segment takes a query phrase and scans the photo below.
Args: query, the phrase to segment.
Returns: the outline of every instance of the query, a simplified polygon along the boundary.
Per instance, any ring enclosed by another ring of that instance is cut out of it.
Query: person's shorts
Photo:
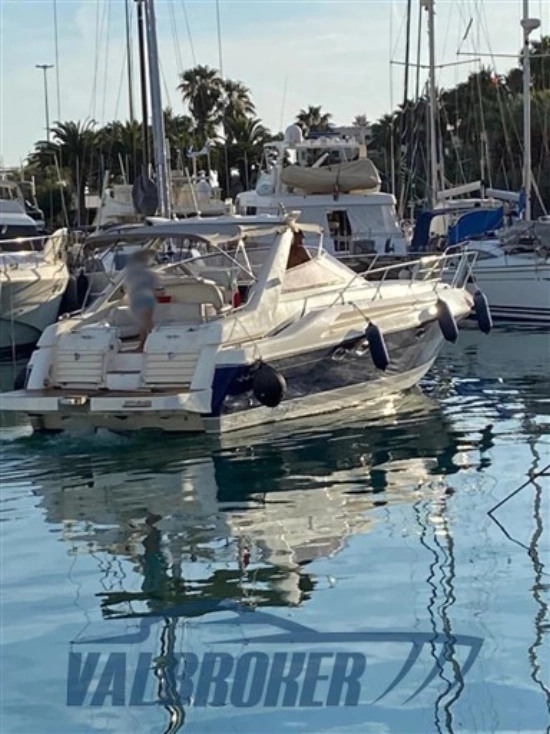
[[[131,303],[131,310],[135,318],[140,324],[147,320],[151,316],[156,304],[156,300],[154,292],[150,291],[142,291],[134,296]]]

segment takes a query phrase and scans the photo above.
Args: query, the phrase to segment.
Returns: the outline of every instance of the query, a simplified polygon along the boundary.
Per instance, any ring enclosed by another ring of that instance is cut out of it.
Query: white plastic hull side
[[[474,273],[477,286],[482,290],[488,299],[493,317],[519,321],[529,321],[543,323],[550,323],[550,263],[497,267],[484,265],[482,261],[475,266]]]
[[[74,412],[46,411],[29,416],[36,431],[78,431],[102,428],[119,432],[153,429],[169,432],[222,434],[245,428],[322,414],[361,405],[368,413],[369,405],[379,411],[381,405],[391,396],[409,389],[416,385],[433,365],[433,358],[422,365],[405,373],[390,375],[381,374],[380,378],[360,384],[285,401],[277,409],[258,407],[214,418],[183,410],[164,411],[160,410],[133,411],[124,413]],[[9,394],[0,399],[0,408],[3,401],[10,398]]]
[[[7,352],[14,348],[29,347],[35,345],[43,331],[57,319],[61,302],[68,280],[68,271],[64,268],[51,276],[40,273],[38,277],[4,279],[0,279],[0,352]]]

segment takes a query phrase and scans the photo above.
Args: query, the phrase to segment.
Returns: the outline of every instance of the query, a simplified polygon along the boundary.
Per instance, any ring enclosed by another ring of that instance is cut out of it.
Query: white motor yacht
[[[43,331],[57,319],[62,298],[69,281],[69,273],[65,260],[66,230],[60,230],[48,237],[20,238],[0,241],[0,353],[12,356],[16,351],[34,347]]]
[[[451,283],[444,282],[440,275],[449,257],[456,261],[457,254],[433,256],[409,264],[398,279],[389,276],[401,264],[370,271],[366,280],[325,251],[319,227],[299,225],[319,238],[315,247],[304,248],[294,219],[290,217],[269,225],[243,226],[237,218],[220,235],[207,220],[163,222],[147,226],[121,228],[88,240],[97,246],[112,245],[113,239],[144,243],[151,252],[167,241],[185,241],[198,255],[154,268],[156,301],[152,326],[141,350],[138,341],[140,330],[128,298],[127,268],[86,311],[60,320],[44,332],[27,368],[24,389],[2,394],[1,409],[28,414],[36,430],[59,430],[86,427],[123,431],[150,428],[172,431],[219,432],[326,412],[352,405],[371,404],[416,385],[432,365],[445,340],[456,341],[459,322],[475,308],[482,331],[490,330],[490,318],[483,295],[472,296],[465,288],[476,254],[462,254]]]
[[[0,179],[0,241],[22,237],[32,237],[39,234],[39,225],[44,223],[35,221],[26,211],[25,200],[18,184],[2,176]]]
[[[300,128],[295,124],[286,129],[284,140],[270,142],[264,146],[264,163],[254,190],[239,194],[236,198],[236,213],[246,215],[278,214],[297,210],[301,211],[301,221],[320,226],[324,233],[327,250],[341,259],[370,258],[374,255],[395,257],[407,255],[408,243],[398,221],[395,198],[391,194],[380,192],[381,181],[377,170],[366,154],[366,146],[352,139],[330,136],[303,140]]]

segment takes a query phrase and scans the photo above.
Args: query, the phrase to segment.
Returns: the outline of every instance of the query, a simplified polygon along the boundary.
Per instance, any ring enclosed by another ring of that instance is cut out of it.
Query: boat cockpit
[[[222,319],[247,305],[259,290],[268,290],[277,279],[272,272],[276,259],[285,258],[278,266],[282,274],[281,299],[307,298],[310,292],[345,287],[354,276],[347,268],[325,252],[322,245],[322,232],[310,225],[308,245],[304,244],[300,229],[295,226],[289,248],[282,253],[284,230],[290,230],[287,225],[258,228],[239,227],[236,233],[207,236],[186,230],[183,221],[178,228],[170,228],[170,236],[160,227],[159,236],[154,236],[154,228],[147,227],[124,229],[115,235],[116,245],[134,246],[142,242],[133,255],[139,259],[146,259],[154,284],[153,324],[155,328],[175,324],[194,328],[211,320]],[[102,294],[82,314],[82,325],[101,322],[117,328],[119,339],[133,339],[139,331],[138,320],[129,296],[128,271],[134,259],[130,255],[127,267],[117,273]],[[177,256],[174,260],[158,264],[157,253],[166,253],[168,247]],[[102,246],[106,240],[103,235],[89,239],[90,248],[97,240]],[[312,246],[311,234],[317,232],[318,242]]]

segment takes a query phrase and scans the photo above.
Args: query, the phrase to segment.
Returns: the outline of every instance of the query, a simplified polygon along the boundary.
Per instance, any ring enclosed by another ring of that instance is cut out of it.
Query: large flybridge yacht
[[[402,265],[373,269],[363,278],[324,250],[322,233],[317,226],[298,225],[292,217],[245,224],[238,217],[216,224],[214,220],[163,221],[139,227],[126,226],[90,238],[95,247],[112,246],[113,242],[143,243],[142,252],[152,253],[167,241],[187,247],[190,257],[153,268],[156,300],[151,327],[144,340],[130,297],[129,272],[127,267],[88,309],[64,318],[44,332],[27,368],[24,388],[1,395],[1,409],[28,414],[37,430],[59,430],[86,427],[124,431],[147,428],[175,431],[221,432],[378,401],[415,385],[432,365],[445,339],[456,341],[459,322],[475,308],[481,329],[489,331],[490,317],[483,294],[472,295],[465,289],[476,255],[438,255]],[[451,257],[455,271],[451,282],[444,282],[440,275]],[[302,231],[318,236],[316,244],[305,248]],[[390,277],[400,267],[399,278]]]
[[[284,140],[267,143],[264,148],[264,162],[255,189],[238,195],[234,204],[238,214],[276,214],[297,210],[301,210],[301,221],[320,226],[324,233],[327,249],[340,258],[378,255],[401,256],[407,254],[408,242],[399,224],[393,195],[380,192],[381,181],[377,170],[366,154],[366,146],[353,139],[331,136],[303,140],[300,128],[294,124],[286,129]]]

